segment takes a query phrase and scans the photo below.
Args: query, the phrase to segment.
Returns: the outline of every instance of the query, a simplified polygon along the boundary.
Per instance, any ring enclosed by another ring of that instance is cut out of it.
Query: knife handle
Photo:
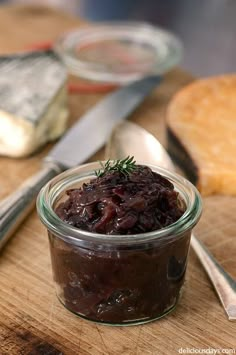
[[[236,282],[222,267],[204,245],[192,234],[191,239],[191,245],[196,254],[208,275],[218,295],[227,315],[229,320],[236,320]]]
[[[44,185],[47,182],[62,171],[57,165],[51,164],[46,164],[40,171],[25,181],[16,191],[6,198],[0,202],[0,251],[6,243],[10,238],[19,225],[29,213],[33,209],[35,200],[40,190]]]

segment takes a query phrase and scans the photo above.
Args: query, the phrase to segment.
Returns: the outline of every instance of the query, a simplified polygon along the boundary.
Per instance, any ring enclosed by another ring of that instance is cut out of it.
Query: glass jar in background
[[[181,41],[171,33],[158,27],[146,23],[129,21],[127,22],[109,22],[96,24],[94,23],[65,33],[55,41],[53,49],[64,63],[68,69],[70,73],[77,77],[99,84],[106,85],[125,85],[146,76],[153,75],[163,75],[179,63],[182,57],[183,49]]]
[[[95,177],[94,171],[100,168],[99,163],[90,163],[67,171],[54,178],[41,190],[37,202],[38,215],[48,231],[53,274],[58,298],[67,309],[80,316],[93,321],[114,325],[142,324],[161,317],[173,310],[177,303],[184,280],[192,228],[199,220],[202,208],[200,195],[191,183],[178,175],[158,167],[148,166],[154,171],[163,175],[172,182],[186,206],[186,211],[178,221],[160,230],[136,235],[104,235],[81,230],[67,224],[60,219],[53,210],[66,198],[65,190],[78,187]]]

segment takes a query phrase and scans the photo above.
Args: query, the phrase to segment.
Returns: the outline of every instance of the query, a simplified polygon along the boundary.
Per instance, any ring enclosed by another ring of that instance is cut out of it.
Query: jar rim
[[[58,38],[54,45],[54,49],[72,74],[86,79],[104,83],[123,84],[136,80],[144,76],[155,74],[159,75],[168,71],[177,64],[181,60],[183,49],[181,41],[172,33],[160,27],[151,25],[145,22],[131,21],[106,21],[66,32],[62,36]],[[103,47],[100,48],[101,43],[110,41],[114,44],[126,43],[126,57],[133,47],[138,46],[146,53],[152,53],[153,60],[143,59],[138,50],[136,51],[133,59],[135,64],[141,61],[145,64],[144,69],[138,67],[138,71],[132,72],[131,70],[134,65],[133,61],[128,70],[129,62],[126,61],[123,65],[121,60],[113,58],[112,63],[105,61],[104,56],[98,59],[92,54],[88,57],[82,55],[85,49],[95,45],[101,52],[104,51]]]
[[[136,163],[148,166],[154,171],[162,175],[171,181],[186,203],[186,209],[183,215],[177,221],[166,227],[153,231],[144,233],[125,235],[113,235],[103,234],[86,231],[70,225],[59,218],[52,207],[52,204],[60,193],[68,189],[70,185],[75,184],[79,179],[92,178],[96,177],[94,171],[100,167],[99,162],[94,162],[81,165],[75,168],[69,169],[50,180],[41,190],[38,196],[36,204],[38,213],[40,219],[47,229],[61,238],[73,244],[77,244],[81,242],[111,244],[109,245],[141,244],[165,238],[173,238],[173,234],[177,236],[193,228],[200,218],[202,210],[202,203],[200,194],[194,185],[186,179],[178,174],[165,169],[161,167],[141,162]]]

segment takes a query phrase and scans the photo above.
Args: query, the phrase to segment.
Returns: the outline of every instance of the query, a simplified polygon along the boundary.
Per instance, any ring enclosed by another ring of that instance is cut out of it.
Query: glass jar
[[[177,303],[184,280],[192,228],[199,220],[202,208],[200,195],[194,186],[184,178],[159,167],[148,165],[152,170],[163,175],[174,184],[186,206],[186,211],[178,221],[160,230],[136,235],[106,235],[88,232],[74,227],[62,221],[53,210],[66,198],[65,191],[72,188],[79,187],[84,183],[95,177],[95,170],[100,168],[100,163],[90,163],[62,173],[47,183],[38,196],[37,207],[39,216],[48,231],[53,274],[58,298],[67,309],[84,318],[101,323],[116,325],[140,324],[162,317],[174,309]]]
[[[102,85],[112,84],[123,85],[139,79],[145,76],[154,75],[162,75],[178,64],[181,60],[183,49],[182,43],[174,34],[156,26],[141,22],[131,21],[95,23],[66,33],[57,39],[53,48],[67,67],[70,73],[76,76],[88,80],[92,80],[91,84],[99,83]]]

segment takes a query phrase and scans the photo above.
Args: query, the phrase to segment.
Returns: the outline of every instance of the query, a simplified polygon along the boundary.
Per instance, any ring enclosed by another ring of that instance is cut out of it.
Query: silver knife
[[[32,209],[34,205],[36,197],[43,185],[56,175],[65,170],[86,161],[90,157],[100,148],[104,145],[114,126],[120,121],[128,116],[143,100],[162,79],[157,76],[152,76],[134,82],[112,93],[107,96],[81,118],[62,138],[54,147],[43,161],[43,168],[36,174],[20,186],[18,190],[8,197],[1,201],[0,206],[0,249],[4,246],[18,226]]]

